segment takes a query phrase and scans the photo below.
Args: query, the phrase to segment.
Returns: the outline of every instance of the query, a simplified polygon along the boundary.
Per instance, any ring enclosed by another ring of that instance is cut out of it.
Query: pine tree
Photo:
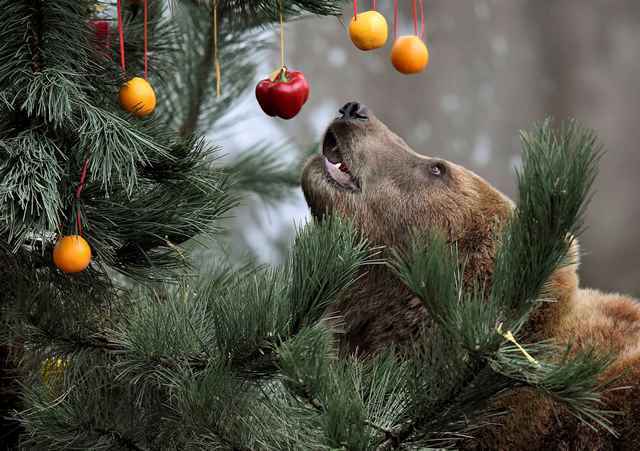
[[[5,0],[0,11],[0,116],[0,240],[2,338],[7,369],[4,377],[20,382],[0,392],[5,409],[11,409],[22,447],[29,449],[400,449],[455,445],[457,439],[483,425],[492,416],[491,401],[507,390],[528,385],[562,401],[580,418],[607,429],[608,414],[599,409],[599,376],[609,360],[588,352],[556,358],[558,349],[549,343],[527,343],[525,352],[496,329],[497,324],[517,335],[544,294],[544,281],[566,260],[570,239],[580,232],[582,214],[595,171],[597,144],[592,134],[573,125],[555,132],[548,123],[523,137],[524,167],[519,176],[519,208],[503,234],[491,289],[461,290],[457,254],[439,236],[417,237],[413,248],[398,250],[389,262],[346,222],[333,218],[300,229],[286,263],[276,268],[221,264],[196,276],[188,263],[193,241],[217,232],[217,221],[229,213],[245,190],[276,198],[295,183],[297,169],[276,164],[268,149],[255,150],[230,163],[220,162],[214,145],[197,136],[218,120],[253,79],[257,29],[276,21],[281,4],[288,19],[305,14],[339,14],[339,0],[220,0],[216,3],[220,29],[219,55],[224,72],[222,97],[215,97],[212,40],[213,1],[149,2],[149,71],[159,99],[154,115],[142,120],[122,111],[117,102],[117,90],[131,75],[142,73],[143,25],[140,2],[124,2],[127,72],[119,70],[116,40],[104,48],[91,24],[98,2],[87,0]],[[436,324],[408,355],[393,351],[367,359],[338,357],[333,332],[323,317],[327,307],[370,265],[389,264],[424,303]],[[83,233],[94,252],[93,265],[79,274],[64,274],[50,262],[57,236]]]

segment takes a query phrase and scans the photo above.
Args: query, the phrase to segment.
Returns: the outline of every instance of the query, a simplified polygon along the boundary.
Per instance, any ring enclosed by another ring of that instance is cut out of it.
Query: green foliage
[[[170,442],[175,449],[410,449],[416,447],[451,447],[504,412],[493,410],[492,401],[511,390],[528,387],[561,402],[582,421],[611,430],[610,412],[601,409],[600,392],[606,385],[598,379],[611,360],[590,350],[578,351],[547,342],[523,344],[524,350],[505,337],[506,325],[525,322],[532,308],[524,309],[480,287],[463,287],[458,254],[439,236],[418,238],[408,250],[397,253],[392,265],[401,279],[422,299],[432,319],[414,350],[401,354],[393,350],[367,359],[339,356],[331,321],[323,317],[327,307],[349,287],[368,265],[380,263],[374,250],[348,225],[332,218],[300,230],[289,258],[280,268],[221,268],[199,283],[187,280],[181,286],[139,290],[126,308],[127,316],[117,316],[110,325],[98,325],[91,336],[103,339],[85,342],[52,338],[47,342],[68,343],[64,349],[76,368],[95,368],[95,357],[107,368],[103,392],[91,392],[91,402],[106,407],[98,413],[87,407],[87,396],[71,395],[56,399],[37,382],[26,394],[32,408],[21,417],[32,433],[32,444],[56,436],[60,446],[120,446],[127,442],[137,450]],[[555,185],[538,183],[535,173],[549,155],[544,152],[526,153],[519,191],[550,204],[560,203],[566,207],[555,212],[562,217],[514,226],[527,217],[527,204],[517,208],[503,235],[501,258],[513,261],[522,250],[521,232],[531,239],[527,255],[539,255],[549,274],[565,262],[557,249],[567,252],[566,233],[577,232],[586,193],[584,179],[593,173],[573,171],[580,161],[592,161],[593,144],[584,148],[565,145],[556,149],[554,172],[567,183],[559,197],[544,194]],[[75,378],[90,379],[91,371],[67,372],[63,388],[77,387]],[[33,325],[28,340],[43,345],[36,355],[46,355],[47,340],[35,340],[42,326]],[[138,410],[145,413],[121,423],[118,409]],[[582,142],[562,139],[566,134],[579,133],[573,128],[553,132],[557,142]],[[526,282],[543,293],[543,284],[532,283],[540,272],[531,272]],[[538,245],[540,235],[556,242]],[[91,420],[78,426],[80,415]],[[527,306],[538,296],[522,300]]]
[[[299,186],[300,172],[298,165],[282,163],[281,158],[273,154],[268,146],[261,146],[260,148],[245,152],[240,156],[225,165],[225,169],[233,180],[233,189],[244,192],[255,193],[264,201],[275,201],[281,199],[291,192],[291,188]]]
[[[126,304],[119,303],[109,322],[95,325],[78,335],[92,338],[86,341],[70,339],[64,329],[47,328],[47,324],[33,323],[21,335],[34,346],[30,357],[36,367],[54,343],[62,356],[70,362],[63,384],[63,390],[73,390],[72,394],[57,398],[37,377],[27,389],[26,400],[32,408],[22,413],[32,435],[32,443],[46,443],[54,433],[60,446],[93,447],[104,442],[106,447],[123,440],[151,447],[160,440],[175,444],[177,449],[190,446],[235,446],[250,449],[260,440],[282,443],[288,440],[289,426],[278,436],[273,436],[274,425],[263,418],[258,422],[252,421],[257,412],[267,413],[274,403],[289,412],[300,408],[292,395],[283,389],[281,367],[288,367],[288,357],[312,346],[319,333],[325,342],[330,337],[324,326],[319,325],[322,302],[325,306],[352,282],[358,269],[371,261],[366,244],[349,226],[338,221],[328,221],[319,227],[310,226],[300,232],[288,263],[277,269],[245,269],[239,272],[224,268],[206,281],[162,289],[141,289]],[[311,257],[329,236],[336,242],[324,252],[323,272],[301,285],[296,281]],[[331,418],[319,418],[315,412],[312,421],[304,427],[310,429],[321,420],[329,422],[327,429],[336,428],[335,418],[341,411],[341,398],[333,395],[335,404]],[[146,412],[122,424],[121,409]],[[313,296],[314,302],[301,305],[299,296],[319,292],[322,287],[327,294]],[[337,370],[334,388],[348,378],[345,369]],[[98,376],[103,378],[99,390],[85,392]],[[362,382],[358,389],[368,391],[370,384]],[[68,314],[78,316],[80,310],[75,306]],[[324,353],[310,355],[325,362]],[[381,384],[392,389],[391,377]],[[24,312],[14,311],[12,317],[24,317]],[[36,340],[46,333],[49,340]],[[86,301],[78,291],[78,302]],[[376,412],[383,411],[378,402]]]
[[[297,167],[280,164],[269,146],[260,146],[223,165],[214,146],[196,137],[219,122],[255,76],[256,32],[278,20],[278,0],[220,0],[220,56],[223,67],[223,97],[213,95],[211,1],[175,1],[170,12],[163,1],[150,1],[150,74],[160,102],[152,117],[141,120],[123,112],[115,101],[121,83],[142,70],[142,20],[135,6],[125,2],[127,73],[119,70],[117,46],[101,49],[90,24],[96,2],[88,0],[19,0],[0,9],[0,267],[0,341],[12,344],[20,361],[23,407],[16,415],[24,427],[22,447],[57,449],[352,449],[356,450],[451,446],[492,419],[491,400],[511,389],[528,386],[565,404],[580,419],[608,429],[608,414],[600,405],[598,378],[610,360],[591,351],[575,352],[547,343],[525,343],[527,354],[503,336],[495,326],[518,333],[544,296],[547,277],[564,263],[573,237],[580,232],[585,201],[594,177],[598,146],[593,135],[572,123],[555,133],[547,122],[532,134],[523,134],[524,167],[518,175],[519,205],[502,235],[491,289],[462,286],[459,258],[440,237],[422,237],[390,263],[400,278],[422,299],[432,318],[412,353],[393,351],[366,359],[339,356],[333,322],[325,312],[372,264],[381,264],[377,252],[348,224],[333,218],[302,228],[285,263],[277,268],[219,265],[200,280],[183,274],[190,261],[181,244],[219,231],[215,222],[229,214],[242,192],[255,192],[268,201],[278,200],[295,184]],[[74,233],[77,214],[96,257],[94,265],[79,275],[65,275],[53,268],[50,257],[55,235]],[[312,14],[338,14],[343,2],[336,0],[284,0],[286,19]],[[114,283],[113,270],[147,283],[126,289]],[[89,177],[79,200],[75,196],[84,160],[89,159]],[[42,366],[58,357],[64,363],[61,373],[47,373]]]
[[[461,396],[462,400],[447,405],[458,420],[463,417],[453,407],[464,406],[464,415],[473,417],[486,409],[486,401],[497,395],[506,388],[521,385],[535,388],[562,402],[579,418],[610,430],[609,412],[601,410],[598,378],[610,362],[610,356],[596,355],[593,350],[577,351],[548,343],[531,343],[526,346],[528,355],[505,339],[504,331],[518,332],[546,294],[544,286],[552,273],[567,263],[567,256],[573,237],[579,232],[589,190],[594,178],[599,147],[592,132],[570,123],[555,131],[547,120],[532,134],[523,133],[524,161],[522,172],[518,174],[519,201],[512,218],[503,231],[490,293],[478,287],[471,287],[470,291],[462,285],[461,269],[456,252],[438,235],[417,241],[405,253],[397,253],[393,265],[399,276],[421,299],[436,324],[437,329],[429,334],[436,337],[438,332],[446,336],[451,346],[430,347],[430,355],[457,347],[463,352],[462,358],[454,353],[442,356],[448,368],[459,368],[451,379],[456,392],[454,399]],[[425,422],[418,422],[407,430],[406,436],[429,437],[425,432]],[[452,423],[447,428],[457,433],[461,432]]]
[[[149,0],[149,79],[159,99],[153,115],[142,120],[121,110],[117,100],[119,88],[129,78],[143,74],[143,20],[138,5],[123,0],[126,71],[121,70],[115,21],[109,21],[111,28],[108,46],[98,40],[92,23],[98,5],[106,8],[105,14],[115,16],[115,3],[90,0],[21,0],[4,3],[0,13],[0,256],[2,267],[0,309],[1,364],[6,365],[4,349],[15,350],[13,358],[22,362],[25,439],[26,447],[133,448],[140,442],[156,448],[165,436],[161,429],[171,385],[156,385],[168,362],[157,349],[180,349],[185,362],[204,358],[200,341],[188,340],[183,317],[198,319],[203,309],[161,309],[151,288],[156,281],[176,282],[189,268],[188,244],[207,242],[244,193],[255,190],[271,202],[283,197],[296,183],[293,167],[277,163],[273,146],[264,145],[224,165],[217,147],[197,136],[210,131],[254,80],[257,51],[263,47],[255,33],[274,18],[255,16],[254,1],[225,3],[221,14],[219,51],[223,69],[223,97],[214,97],[210,12],[192,2],[170,12],[168,0]],[[94,264],[81,274],[65,275],[54,268],[50,256],[57,236],[80,232],[91,243]],[[78,389],[54,394],[40,378],[41,362],[52,355],[72,360],[62,385]],[[224,310],[224,303],[205,308],[208,330],[199,330],[198,340],[231,341],[213,333],[211,315]],[[114,270],[148,285],[151,291],[124,289]],[[288,11],[288,18],[306,12],[327,13],[333,1]],[[79,199],[75,196],[84,162],[89,161],[88,176]],[[275,277],[290,277],[286,272],[259,272],[262,288]],[[159,327],[141,326],[142,315],[151,313]],[[268,325],[229,332],[260,335]],[[199,365],[193,376],[209,384]],[[155,365],[161,365],[154,378],[144,376]],[[238,303],[231,292],[225,291],[227,303]],[[241,285],[248,298],[253,295],[248,285]],[[199,385],[189,379],[188,394]],[[0,368],[3,378],[15,370]],[[180,290],[166,290],[165,299]],[[130,382],[140,380],[140,390]],[[209,285],[201,293],[213,293]],[[129,358],[121,358],[125,348]]]
[[[216,148],[192,137],[214,125],[253,80],[256,54],[262,46],[254,31],[268,19],[258,22],[254,15],[251,26],[222,15],[219,48],[223,69],[223,97],[214,97],[211,19],[198,5],[186,3],[168,13],[162,1],[151,1],[149,15],[149,73],[159,101],[152,117],[141,120],[123,112],[117,103],[117,91],[127,78],[142,71],[143,19],[131,5],[123,11],[127,73],[120,71],[117,38],[113,29],[109,48],[102,48],[90,23],[95,2],[87,1],[40,2],[18,1],[2,11],[4,44],[0,50],[0,75],[2,94],[0,141],[0,235],[16,248],[36,234],[49,250],[57,233],[77,233],[75,219],[79,212],[82,226],[98,263],[138,279],[175,277],[175,271],[189,263],[178,246],[196,235],[216,231],[212,224],[237,203],[237,193],[256,190],[265,198],[277,200],[297,184],[291,165],[279,164],[272,148],[263,145],[225,166],[216,158]],[[88,182],[80,200],[74,198],[84,160],[89,160]],[[247,14],[256,12],[246,1],[223,5],[236,8],[235,13]],[[329,3],[320,7],[308,6],[298,10],[326,14]],[[229,175],[238,180],[229,184]]]
[[[514,310],[509,320],[516,322],[511,327],[517,331],[524,323],[527,315],[536,305],[534,301],[544,296],[543,286],[553,271],[563,264],[575,263],[567,260],[567,253],[575,236],[581,232],[588,195],[595,177],[601,148],[593,131],[586,130],[574,122],[565,123],[557,132],[548,120],[531,133],[522,132],[523,156],[523,169],[517,175],[519,194],[516,213],[502,237],[502,245],[496,259],[491,297],[504,308]]]
[[[310,13],[325,16],[332,15],[336,16],[342,14],[342,6],[346,3],[346,0],[256,0],[248,1],[226,0],[218,0],[218,8],[222,15],[231,18],[247,27],[251,27],[258,23],[270,20],[275,21],[279,20],[279,12],[281,7],[287,19],[303,14]],[[184,5],[195,5],[201,7],[211,8],[215,0],[171,0],[175,6]]]

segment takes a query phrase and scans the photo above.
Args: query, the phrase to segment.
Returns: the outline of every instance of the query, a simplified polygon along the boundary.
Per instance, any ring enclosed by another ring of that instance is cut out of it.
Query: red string
[[[371,8],[374,10],[378,9],[377,8],[376,4],[376,0],[372,0],[372,4]]]
[[[144,78],[147,79],[148,77],[148,58],[147,54],[148,50],[148,41],[147,37],[148,33],[148,28],[147,24],[148,20],[148,0],[144,0]]]
[[[398,39],[397,38],[398,24],[398,0],[394,0],[394,40]]]
[[[418,24],[417,9],[417,5],[416,0],[412,0],[413,24],[414,22],[414,34],[418,36]]]
[[[121,0],[117,0],[117,17],[120,46],[120,51],[121,67],[124,72],[126,70],[125,65],[125,58],[124,37],[124,33],[122,19],[121,4]]]
[[[354,17],[354,20],[357,20],[357,11],[358,9],[357,4],[357,0],[353,0]]]
[[[425,24],[424,5],[424,0],[419,0],[420,5],[421,23],[421,27],[420,38],[424,40],[425,36]]]
[[[85,186],[88,169],[89,160],[88,158],[84,161],[81,173],[79,185],[76,189],[75,195],[76,201],[78,201]],[[76,205],[76,230],[78,235],[82,236],[82,228],[80,210],[79,205]]]
[[[111,35],[110,28],[107,29],[106,40],[106,52],[110,59],[112,58],[111,47],[110,39]]]
[[[81,218],[80,211],[78,207],[76,207],[76,231],[79,236],[83,236],[82,235]]]
[[[75,195],[76,199],[79,199],[83,190],[85,185],[88,168],[89,161],[88,158],[84,161],[81,173],[80,181],[78,186],[76,189]]]

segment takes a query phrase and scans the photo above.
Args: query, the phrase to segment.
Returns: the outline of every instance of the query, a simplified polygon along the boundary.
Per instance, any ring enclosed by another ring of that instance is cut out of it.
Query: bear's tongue
[[[340,186],[352,190],[357,190],[358,188],[354,180],[349,172],[348,168],[343,162],[337,163],[333,163],[325,156],[323,159],[326,172],[330,178]]]
[[[350,171],[346,163],[342,162],[335,163],[331,163],[330,160],[327,159],[329,162],[342,172],[347,173],[345,174],[350,174]]]

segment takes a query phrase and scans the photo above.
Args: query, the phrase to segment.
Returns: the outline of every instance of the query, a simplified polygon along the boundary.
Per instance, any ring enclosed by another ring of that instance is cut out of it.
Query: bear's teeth
[[[341,162],[340,162],[336,164],[336,168],[345,173],[349,174],[350,172],[348,167],[345,163]]]

